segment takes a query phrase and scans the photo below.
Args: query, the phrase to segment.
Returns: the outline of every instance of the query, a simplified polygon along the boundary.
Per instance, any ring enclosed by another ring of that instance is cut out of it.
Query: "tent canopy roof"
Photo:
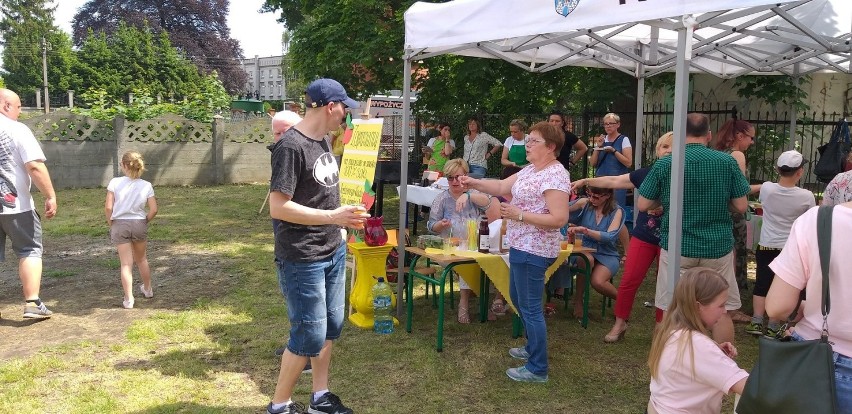
[[[638,77],[674,70],[677,62],[677,28],[687,24],[694,27],[690,70],[728,79],[748,73],[794,75],[794,64],[798,63],[797,73],[826,72],[851,73],[852,31],[852,0],[807,0],[791,2],[751,0],[457,0],[438,4],[417,2],[405,14],[405,56],[413,60],[448,54],[502,59],[533,72],[544,72],[567,66],[581,66],[613,68]],[[694,19],[683,19],[690,14]]]

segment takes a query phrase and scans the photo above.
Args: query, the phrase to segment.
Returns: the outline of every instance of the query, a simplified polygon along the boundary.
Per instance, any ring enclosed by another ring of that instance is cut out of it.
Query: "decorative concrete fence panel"
[[[120,117],[110,121],[103,121],[64,111],[49,113],[21,121],[30,127],[41,144],[47,158],[47,165],[56,188],[93,187],[105,187],[112,177],[120,175],[120,159],[124,152],[131,150],[140,152],[145,159],[147,170],[143,177],[157,185],[207,185],[233,183],[267,182],[270,174],[268,145],[272,143],[269,118],[227,124],[220,117],[209,123],[202,123],[171,114],[148,120],[131,122]]]

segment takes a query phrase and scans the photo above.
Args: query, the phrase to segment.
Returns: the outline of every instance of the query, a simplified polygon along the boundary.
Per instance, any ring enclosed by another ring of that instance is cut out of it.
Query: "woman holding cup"
[[[607,343],[614,343],[623,339],[628,326],[628,322],[636,294],[650,267],[658,258],[660,249],[659,244],[662,207],[653,212],[639,212],[634,229],[626,250],[626,259],[621,282],[618,287],[614,312],[616,317],[615,322],[608,334],[604,336],[603,341]],[[622,189],[631,189],[638,188],[650,171],[651,167],[645,167],[624,175],[599,177],[577,180],[574,184],[574,191],[587,185],[591,186]],[[673,132],[668,132],[659,138],[656,145],[656,155],[658,159],[671,153]],[[659,323],[662,319],[662,310],[658,310],[656,319]]]
[[[508,220],[507,235],[510,245],[509,255],[510,269],[510,297],[517,308],[527,334],[527,346],[509,349],[509,354],[514,358],[526,361],[525,365],[505,371],[512,380],[527,382],[544,382],[548,381],[547,336],[542,304],[544,288],[545,271],[555,260],[559,252],[561,236],[559,229],[567,224],[570,187],[570,176],[557,159],[564,142],[564,135],[558,128],[545,122],[539,122],[530,129],[526,145],[527,160],[531,162],[515,174],[503,180],[484,180],[467,177],[460,178],[463,186],[497,196],[511,196],[511,203],[500,203],[502,219]]]
[[[570,221],[577,225],[569,227],[568,231],[574,235],[575,239],[582,237],[582,246],[595,249],[593,253],[584,253],[592,266],[591,277],[591,286],[600,293],[613,299],[617,297],[617,290],[611,282],[612,277],[617,273],[620,266],[620,257],[616,244],[619,232],[623,226],[625,218],[623,209],[615,202],[612,189],[587,186],[589,197],[579,199],[570,206]],[[577,274],[577,288],[574,292],[574,316],[580,318],[583,314],[583,304],[582,299],[585,288],[585,280],[583,275]]]
[[[427,225],[429,231],[446,239],[458,238],[462,230],[466,236],[457,242],[467,245],[467,220],[475,220],[478,224],[479,218],[492,205],[492,196],[475,191],[470,191],[462,186],[461,181],[469,172],[467,163],[461,159],[453,159],[446,162],[444,166],[444,174],[448,182],[448,189],[440,194],[433,200]],[[458,308],[458,322],[464,324],[470,323],[469,308],[469,302],[472,291],[463,278],[459,278],[460,298]]]

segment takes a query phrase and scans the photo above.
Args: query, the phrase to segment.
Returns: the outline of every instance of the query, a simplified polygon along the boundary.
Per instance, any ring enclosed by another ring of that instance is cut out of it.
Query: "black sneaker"
[[[270,402],[266,410],[266,414],[304,414],[309,412],[305,410],[305,406],[297,402],[292,402],[292,403],[277,410],[273,410],[272,406],[272,402]]]
[[[314,402],[312,396],[308,412],[312,414],[354,414],[353,410],[343,405],[339,397],[330,392],[327,392],[317,400]]]

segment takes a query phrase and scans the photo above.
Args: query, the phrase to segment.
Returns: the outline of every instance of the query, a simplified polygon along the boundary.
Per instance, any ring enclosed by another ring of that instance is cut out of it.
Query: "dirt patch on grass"
[[[44,320],[24,319],[21,287],[17,272],[17,261],[7,246],[6,261],[0,264],[0,359],[29,356],[41,348],[88,341],[107,343],[123,340],[126,328],[135,320],[147,317],[156,312],[178,312],[205,298],[213,299],[223,296],[236,280],[225,272],[225,260],[215,253],[153,240],[148,247],[148,259],[154,281],[154,298],[148,299],[143,297],[136,286],[141,282],[134,270],[135,309],[123,309],[122,304],[123,295],[120,281],[118,255],[106,237],[99,239],[80,236],[46,237],[40,297],[54,313],[52,318]]]

